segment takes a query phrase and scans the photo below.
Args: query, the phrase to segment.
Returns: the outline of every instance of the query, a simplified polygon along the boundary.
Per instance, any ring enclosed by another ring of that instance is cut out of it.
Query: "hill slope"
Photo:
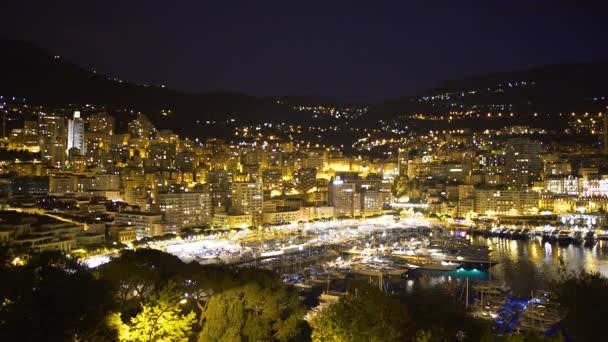
[[[370,111],[378,115],[387,116],[420,113],[435,115],[444,115],[453,112],[464,112],[471,111],[480,113],[493,112],[512,112],[525,114],[534,112],[545,113],[591,112],[604,111],[608,100],[608,62],[603,62],[590,63],[568,64],[535,68],[448,81],[413,97],[405,97],[376,105]]]
[[[274,118],[289,119],[301,113],[293,111],[289,107],[278,104],[273,99],[259,98],[237,93],[222,92],[198,94],[190,94],[156,86],[146,86],[115,80],[110,77],[85,70],[69,62],[51,55],[46,51],[28,43],[18,41],[4,40],[0,42],[3,52],[0,56],[0,64],[4,67],[0,79],[0,94],[27,98],[28,102],[51,105],[74,104],[92,104],[101,105],[111,108],[127,108],[146,112],[154,122],[184,134],[192,133],[194,120],[220,120],[230,118],[237,118],[241,121],[255,121]],[[159,112],[164,109],[175,110],[176,116],[171,120],[166,120]]]

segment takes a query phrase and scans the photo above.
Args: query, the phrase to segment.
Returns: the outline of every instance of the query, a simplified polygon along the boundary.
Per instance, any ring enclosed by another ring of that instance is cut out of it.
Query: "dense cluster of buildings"
[[[339,149],[295,146],[290,142],[272,142],[260,141],[229,143],[214,138],[203,141],[183,139],[169,130],[159,130],[141,113],[127,125],[127,132],[117,134],[114,118],[103,111],[84,115],[77,111],[69,118],[40,113],[36,121],[25,121],[24,128],[13,129],[5,141],[7,149],[41,153],[38,160],[6,160],[1,164],[0,195],[7,199],[6,206],[30,206],[86,222],[92,227],[102,214],[106,222],[106,235],[112,230],[115,239],[124,242],[125,236],[117,236],[124,230],[130,232],[134,229],[136,239],[181,232],[185,229],[207,227],[222,229],[260,227],[339,217],[361,217],[381,214],[392,201],[391,186],[398,169],[396,161],[345,156]],[[98,211],[89,209],[92,202],[101,206]]]
[[[596,146],[573,143],[552,144],[545,131],[526,127],[508,127],[480,132],[466,130],[434,131],[421,135],[409,134],[407,139],[373,140],[392,148],[398,143],[398,151],[385,152],[380,159],[362,155],[347,155],[339,148],[304,145],[282,139],[268,139],[260,134],[238,142],[227,142],[219,139],[195,140],[181,137],[169,130],[157,129],[145,115],[138,113],[118,133],[114,117],[101,110],[86,108],[86,112],[75,111],[68,117],[39,112],[19,128],[11,130],[3,141],[7,151],[27,151],[39,153],[40,159],[26,160],[4,158],[0,163],[0,196],[4,207],[33,208],[42,212],[69,218],[84,231],[71,238],[53,238],[55,248],[65,249],[103,239],[124,242],[201,228],[260,228],[268,226],[345,217],[367,217],[381,214],[387,210],[406,207],[425,208],[427,213],[439,216],[470,218],[507,215],[537,215],[542,212],[563,213],[581,213],[602,210],[608,206],[608,175],[603,172],[608,164]],[[3,227],[3,239],[31,236],[36,229],[21,229],[25,234]]]
[[[428,204],[429,211],[441,215],[466,218],[507,215],[536,215],[543,212],[559,213],[580,212],[593,212],[606,209],[606,200],[608,196],[608,176],[605,172],[607,159],[600,149],[583,144],[553,143],[542,135],[529,135],[527,128],[497,131],[486,131],[482,133],[458,132],[434,132],[413,140],[399,151],[399,174],[407,177],[408,182],[402,183],[400,194],[404,196],[414,194],[416,199]]]

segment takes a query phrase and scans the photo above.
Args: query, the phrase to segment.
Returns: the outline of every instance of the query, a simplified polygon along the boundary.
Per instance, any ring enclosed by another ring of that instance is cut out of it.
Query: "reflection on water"
[[[465,278],[474,283],[479,281],[496,280],[507,285],[515,294],[524,295],[538,289],[550,290],[552,285],[563,276],[576,274],[584,270],[588,272],[598,272],[608,278],[608,241],[598,241],[594,246],[575,245],[571,244],[563,246],[556,243],[543,242],[540,237],[532,238],[527,241],[496,237],[488,238],[477,236],[469,238],[473,243],[488,246],[492,249],[491,259],[498,263],[490,269],[490,273],[482,271],[469,271],[462,269],[449,272],[422,272],[418,274],[411,272],[404,290],[411,292],[417,288],[426,288],[440,285],[458,289],[463,287]]]
[[[524,262],[533,266],[538,277],[544,281],[553,281],[559,278],[562,271],[568,274],[574,274],[584,270],[590,272],[598,272],[604,276],[608,277],[608,241],[598,241],[594,246],[572,245],[561,246],[556,243],[543,242],[540,237],[533,238],[527,241],[514,240],[496,237],[488,238],[477,236],[471,239],[476,244],[482,244],[490,246],[493,251],[490,258],[500,263],[492,269],[492,274],[500,278],[508,278],[517,277],[521,271],[516,268],[505,267],[505,265],[520,265]],[[513,274],[505,274],[505,272],[513,272]]]

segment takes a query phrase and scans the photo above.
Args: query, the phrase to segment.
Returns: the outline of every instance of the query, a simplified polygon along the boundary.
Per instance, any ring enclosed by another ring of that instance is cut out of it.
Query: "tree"
[[[431,341],[456,340],[458,336],[465,336],[465,340],[472,341],[477,341],[493,326],[486,321],[475,319],[468,315],[463,305],[454,298],[451,294],[438,289],[425,290],[419,289],[413,294],[407,295],[401,298],[403,305],[405,305],[413,320],[417,330],[423,330],[431,335]]]
[[[482,342],[562,342],[564,341],[563,337],[559,334],[555,336],[551,337],[547,337],[539,333],[535,332],[526,332],[522,333],[518,332],[510,333],[503,336],[497,336],[494,331],[488,330],[486,334],[479,340]]]
[[[184,264],[175,256],[155,250],[149,249],[138,249],[134,251],[130,250],[124,250],[119,257],[104,265],[100,269],[100,277],[111,283],[122,306],[125,307],[130,299],[135,298],[136,300],[135,307],[140,300],[144,300],[153,292],[155,288],[161,288],[166,285],[168,281],[175,280],[180,273]]]
[[[601,330],[604,324],[603,319],[608,316],[608,280],[597,273],[587,273],[583,272],[577,276],[571,277],[565,280],[559,287],[558,300],[562,307],[564,316],[563,323],[566,332],[576,341],[592,341],[602,334]]]
[[[415,337],[415,342],[431,342],[432,338],[432,334],[430,331],[422,330],[418,330]]]
[[[235,283],[235,269],[219,266],[203,266],[195,262],[185,265],[183,275],[184,280],[182,282],[184,291],[192,295],[192,299],[199,309],[198,327],[202,329],[203,323],[203,313],[206,304],[213,295],[232,288],[242,285]]]
[[[192,311],[186,315],[182,315],[180,305],[185,302],[175,283],[169,282],[167,286],[156,292],[151,295],[148,301],[141,304],[141,312],[131,319],[130,325],[122,326],[121,329],[123,337],[128,341],[148,341],[171,342],[178,341],[187,342],[191,334],[196,314]]]
[[[506,259],[502,266],[505,270],[504,272],[506,281],[514,295],[523,298],[529,298],[532,292],[536,290],[542,286],[541,279],[535,265],[530,260],[524,259],[520,259],[515,262]]]
[[[234,283],[242,285],[229,288],[213,295],[206,304],[203,313],[203,329],[199,336],[199,341],[267,341],[271,340],[286,341],[298,335],[300,318],[304,315],[305,309],[299,300],[297,293],[287,287],[275,273],[256,269],[241,269],[234,273]]]
[[[115,339],[115,333],[106,323],[106,317],[114,305],[110,286],[103,281],[95,278],[85,267],[57,252],[46,252],[32,257],[26,265],[8,269],[3,272],[0,284],[0,341],[41,341],[45,340],[54,341],[74,340],[87,341],[111,341]]]
[[[343,297],[335,304],[323,309],[308,321],[312,329],[312,341],[333,341],[337,342],[348,341],[398,341],[407,340],[414,336],[413,325],[406,307],[396,298],[382,293],[375,289],[367,287],[357,287],[354,293]]]

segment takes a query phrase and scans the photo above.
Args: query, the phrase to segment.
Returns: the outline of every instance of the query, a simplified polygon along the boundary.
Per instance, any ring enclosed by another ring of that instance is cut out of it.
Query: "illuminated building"
[[[263,202],[263,193],[262,184],[258,182],[233,182],[231,185],[231,210],[238,214],[248,214],[252,215],[253,225],[257,226],[262,223]]]
[[[61,223],[57,223],[43,224],[38,227],[32,227],[28,225],[25,229],[18,234],[15,234],[15,238],[10,243],[12,246],[29,250],[35,253],[45,251],[63,251],[68,252],[76,246],[76,235],[83,230],[83,226],[74,225],[70,223]]]
[[[330,182],[328,192],[328,197],[329,205],[334,206],[334,213],[336,217],[345,216],[359,216],[361,213],[361,205],[360,194],[355,191],[355,183],[348,183],[341,179],[337,178]]]
[[[382,213],[383,205],[384,203],[382,193],[378,190],[369,189],[361,191],[361,214],[364,216],[368,216],[380,214]]]
[[[56,167],[60,167],[64,166],[66,161],[67,139],[65,120],[63,117],[43,115],[39,117],[38,123],[40,134],[40,145],[41,159],[47,164]]]
[[[147,153],[147,157],[145,161],[145,169],[149,172],[157,170],[167,170],[172,169],[175,165],[176,156],[177,154],[176,145],[171,143],[155,143],[149,145]]]
[[[109,227],[109,235],[112,240],[119,243],[124,244],[132,242],[137,239],[136,231],[137,231],[135,227],[131,226],[121,226],[113,225]]]
[[[7,195],[46,195],[49,191],[49,176],[17,176],[10,179],[10,186],[7,192]]]
[[[571,165],[569,162],[565,162],[556,161],[556,162],[545,163],[544,169],[545,175],[567,175],[571,174],[572,170]]]
[[[77,176],[61,175],[51,175],[49,182],[49,192],[55,194],[61,195],[75,193],[77,189]]]
[[[263,212],[263,223],[268,224],[283,224],[296,223],[301,220],[301,215],[300,210],[289,210],[285,211]]]
[[[108,135],[112,135],[114,131],[115,123],[115,119],[105,112],[101,112],[96,114],[92,114],[88,119],[88,131],[94,133],[102,133]]]
[[[138,240],[143,238],[164,235],[166,231],[165,226],[162,222],[162,215],[158,213],[130,212],[117,212],[114,221],[116,225],[123,226],[134,226],[136,229],[136,234]]]
[[[67,147],[68,151],[72,149],[78,149],[83,156],[86,152],[85,141],[84,122],[82,118],[80,118],[80,111],[75,111],[72,119],[68,120],[68,132]]]
[[[252,215],[250,214],[236,214],[220,213],[216,213],[213,217],[213,226],[215,227],[227,229],[236,228],[245,228],[253,226]]]
[[[166,193],[159,193],[156,197],[155,201],[159,211],[163,214],[164,220],[180,228],[201,226],[206,224],[210,224],[212,219],[212,211],[211,198],[209,193],[197,192],[170,192]]]
[[[150,190],[146,187],[140,186],[131,186],[127,185],[124,189],[124,193],[123,200],[127,203],[132,205],[136,205],[145,210],[147,210],[151,202],[151,194]]]
[[[587,197],[608,197],[608,176],[600,177],[595,177],[588,177],[588,179],[582,180],[582,184],[581,195]]]
[[[306,207],[300,207],[300,215],[302,220],[307,221],[319,219],[330,219],[334,217],[334,206],[308,206]]]
[[[146,116],[142,114],[138,114],[136,119],[128,123],[128,131],[132,137],[137,138],[151,139],[155,136],[156,130],[154,126]]]
[[[563,177],[565,176],[552,176],[544,179],[544,191],[555,194],[560,194],[579,195],[579,178],[572,176]]]
[[[254,163],[250,164],[243,164],[242,166],[242,170],[243,174],[245,174],[249,175],[250,179],[255,181],[260,179],[260,164]]]
[[[484,189],[477,189],[475,192],[475,212],[480,215],[484,215],[489,213],[502,214],[521,214],[531,210],[538,209],[539,205],[539,195],[537,192],[522,190],[506,190]]]
[[[313,189],[316,185],[317,168],[304,168],[298,170],[294,172],[293,177],[296,184],[296,190],[301,193],[305,193]]]
[[[282,182],[282,178],[283,174],[281,169],[277,168],[273,168],[271,169],[267,169],[262,172],[262,179],[263,189],[269,191],[279,193],[279,194],[283,192]]]
[[[162,129],[157,132],[155,139],[159,142],[164,143],[168,143],[178,145],[179,143],[179,138],[177,134],[173,133],[173,131],[166,129]]]
[[[408,171],[408,167],[409,151],[406,149],[400,148],[398,151],[398,161],[397,159],[398,174],[399,176],[403,176],[407,175]]]
[[[94,179],[94,189],[104,191],[116,191],[120,190],[120,176],[117,174],[97,174]]]
[[[520,188],[527,187],[529,184],[540,176],[542,169],[542,161],[540,157],[541,147],[540,143],[526,138],[515,138],[508,140],[505,144],[505,165],[506,171],[505,173],[507,185],[516,188]]]
[[[53,142],[50,138],[45,138],[47,139],[43,139],[40,145],[40,149],[41,157],[44,163],[50,165],[54,167],[61,167],[65,165],[66,161],[66,147],[65,143],[58,141]]]

